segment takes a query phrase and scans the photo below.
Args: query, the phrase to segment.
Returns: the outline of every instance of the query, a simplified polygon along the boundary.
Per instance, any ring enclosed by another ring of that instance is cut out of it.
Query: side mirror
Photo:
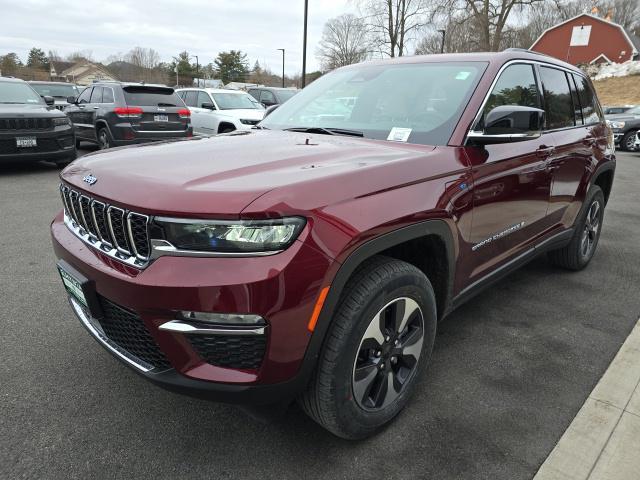
[[[268,107],[267,107],[265,111],[265,114],[263,118],[265,118],[269,115],[279,107],[279,105],[272,105]]]
[[[53,97],[49,96],[42,96],[42,97],[45,102],[47,106],[54,106],[55,104],[55,100]]]
[[[75,96],[68,96],[66,100],[68,104],[77,104],[77,97]]]
[[[261,101],[262,105],[266,108],[268,108],[275,105],[275,103],[271,101]]]
[[[542,131],[544,126],[545,115],[544,110],[532,107],[519,106],[515,105],[505,105],[494,108],[485,115],[484,126],[482,132],[474,130],[468,133],[467,137],[473,144],[483,145],[523,141],[538,138],[542,135]]]
[[[201,104],[201,108],[212,110],[216,110],[215,104],[206,102]]]

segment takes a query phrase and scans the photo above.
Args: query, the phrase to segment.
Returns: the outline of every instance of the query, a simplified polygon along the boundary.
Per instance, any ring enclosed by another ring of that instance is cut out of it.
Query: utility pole
[[[285,88],[285,50],[284,48],[281,48],[276,50],[282,51],[282,88]]]
[[[438,30],[438,32],[442,34],[442,38],[441,45],[440,53],[444,53],[445,41],[446,30]]]
[[[196,69],[197,85],[198,89],[200,87],[200,83],[199,68],[199,60],[197,55],[192,55],[196,60]]]
[[[306,67],[307,33],[308,6],[308,0],[304,0],[304,22],[303,45],[303,54],[302,75],[302,79],[301,83],[303,89],[306,83]]]

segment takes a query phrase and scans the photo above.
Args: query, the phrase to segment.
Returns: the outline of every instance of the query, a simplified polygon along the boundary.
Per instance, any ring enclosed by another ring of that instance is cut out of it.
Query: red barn
[[[531,46],[531,50],[549,55],[575,65],[606,62],[611,63],[620,63],[630,60],[638,59],[640,48],[640,39],[616,23],[588,14],[581,14],[546,30]]]

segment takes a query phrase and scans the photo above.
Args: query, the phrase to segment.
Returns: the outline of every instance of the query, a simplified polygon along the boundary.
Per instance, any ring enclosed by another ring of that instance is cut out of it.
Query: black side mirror
[[[467,137],[472,143],[479,144],[488,144],[505,143],[528,140],[540,137],[544,126],[545,114],[544,110],[538,108],[513,105],[502,105],[494,108],[486,114],[484,121],[484,127],[481,132],[474,130],[470,131]]]
[[[279,105],[272,105],[268,107],[267,107],[263,118],[265,118],[269,115],[279,107]]]
[[[206,102],[201,104],[201,108],[212,110],[216,110],[216,108],[214,104],[212,103]]]
[[[53,97],[49,96],[42,96],[42,97],[45,102],[47,106],[54,106],[55,104],[55,100]]]
[[[77,97],[75,96],[68,96],[66,100],[67,100],[67,103],[72,104],[77,104]]]

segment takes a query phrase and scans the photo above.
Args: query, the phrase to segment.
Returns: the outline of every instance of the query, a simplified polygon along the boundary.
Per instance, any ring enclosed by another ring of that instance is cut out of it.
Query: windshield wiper
[[[288,131],[311,133],[315,133],[329,135],[342,135],[349,136],[364,137],[364,133],[361,131],[338,128],[312,127],[293,127],[289,128],[286,128],[283,130]]]

